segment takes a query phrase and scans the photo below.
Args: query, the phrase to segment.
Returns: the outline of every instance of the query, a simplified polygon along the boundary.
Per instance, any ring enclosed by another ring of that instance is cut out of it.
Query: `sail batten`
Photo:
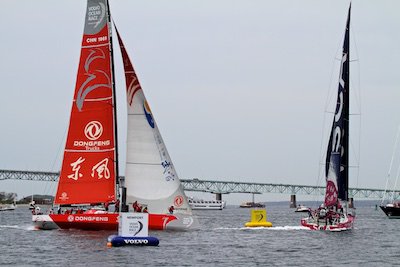
[[[87,49],[94,48],[102,47],[106,47],[109,45],[107,44],[99,44],[97,45],[84,45],[81,47]]]
[[[126,162],[126,164],[141,165],[151,165],[158,166],[162,164],[158,163],[154,163],[138,162]]]
[[[65,149],[66,152],[72,152],[87,153],[91,153],[106,152],[111,152],[116,150],[114,149],[105,149],[91,150],[87,150],[85,151],[79,150]]]
[[[84,102],[90,102],[99,101],[103,101],[112,100],[112,97],[105,97],[103,98],[92,98],[90,99],[86,98],[85,97]],[[73,101],[74,102],[76,102],[75,98]]]

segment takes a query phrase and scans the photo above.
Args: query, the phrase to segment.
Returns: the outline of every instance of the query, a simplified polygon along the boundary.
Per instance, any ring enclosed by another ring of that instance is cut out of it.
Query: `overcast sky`
[[[185,0],[155,1],[110,0],[111,13],[119,29],[179,176],[183,179],[195,178],[212,180],[316,185],[318,180],[319,163],[324,156],[326,141],[332,117],[325,110],[333,110],[327,99],[336,93],[339,61],[349,1],[287,0],[272,1],[268,0]],[[59,171],[68,123],[77,72],[87,1],[55,0],[2,0],[0,22],[0,65],[1,89],[0,108],[1,130],[0,169],[51,171]],[[362,113],[352,119],[352,143],[355,149],[354,166],[360,158],[359,174],[351,172],[350,187],[384,188],[397,128],[400,123],[400,0],[354,0],[352,4],[351,39],[351,75],[352,93],[357,92],[358,96],[352,96],[352,113]],[[126,127],[125,86],[119,49],[115,49],[121,162],[121,173],[124,173]],[[49,187],[36,182],[0,181],[0,191],[18,192],[19,196],[49,193]],[[270,196],[265,193],[259,200],[269,201]]]

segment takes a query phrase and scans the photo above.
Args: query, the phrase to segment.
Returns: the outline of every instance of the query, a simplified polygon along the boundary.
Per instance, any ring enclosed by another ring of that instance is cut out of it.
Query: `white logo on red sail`
[[[85,126],[84,130],[84,134],[88,140],[75,140],[73,144],[76,147],[83,147],[87,150],[99,150],[103,148],[101,147],[106,147],[112,145],[111,140],[98,140],[102,135],[104,131],[103,129],[103,125],[98,121],[91,121]]]
[[[338,195],[337,190],[335,184],[331,181],[327,181],[326,191],[325,198],[325,205],[332,205],[336,203]]]
[[[97,140],[102,135],[103,131],[103,127],[101,123],[97,121],[92,121],[88,123],[85,128],[84,131],[85,136],[90,140]]]
[[[63,192],[59,198],[60,200],[65,201],[69,199],[69,198],[66,192]]]
[[[79,172],[81,165],[79,165],[85,161],[85,158],[79,157],[76,161],[70,164],[70,165],[72,168],[73,173],[69,175],[68,176],[69,179],[78,180],[78,178],[82,177],[83,175],[83,174]]]
[[[88,94],[94,90],[101,88],[107,88],[112,89],[110,76],[105,72],[101,70],[93,69],[95,70],[90,70],[90,66],[96,59],[96,62],[100,60],[100,61],[104,61],[106,58],[104,51],[99,48],[93,48],[88,55],[83,66],[85,70],[85,74],[87,77],[80,87],[77,94],[76,105],[79,111],[82,111],[83,105]],[[98,80],[106,80],[108,83],[102,83]]]
[[[97,172],[98,179],[100,179],[104,177],[105,179],[109,179],[110,177],[110,171],[108,168],[108,163],[109,159],[107,158],[105,158],[93,167],[92,170],[91,176],[94,177],[95,177],[95,172]]]
[[[74,220],[74,216],[73,215],[69,215],[67,219],[69,222],[73,222]]]

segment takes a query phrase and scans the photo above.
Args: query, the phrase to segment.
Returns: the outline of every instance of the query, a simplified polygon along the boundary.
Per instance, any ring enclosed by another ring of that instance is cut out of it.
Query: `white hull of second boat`
[[[10,206],[0,207],[0,211],[11,211],[15,210],[16,206],[17,205],[11,204]]]
[[[306,212],[310,211],[310,208],[307,207],[302,205],[300,205],[296,208],[295,212]]]

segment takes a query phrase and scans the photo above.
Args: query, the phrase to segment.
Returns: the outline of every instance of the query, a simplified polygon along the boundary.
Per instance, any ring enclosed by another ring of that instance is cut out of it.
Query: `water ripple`
[[[400,220],[388,220],[383,213],[368,207],[358,207],[357,212],[356,228],[350,231],[337,233],[318,231],[311,231],[300,225],[300,215],[282,205],[272,203],[268,205],[268,219],[275,226],[268,228],[247,228],[242,226],[249,220],[249,210],[231,206],[221,211],[195,211],[202,225],[199,231],[177,232],[150,231],[150,235],[158,237],[160,241],[159,247],[133,247],[107,248],[106,243],[107,237],[114,232],[104,231],[78,231],[72,230],[36,231],[30,223],[31,215],[26,208],[18,208],[13,212],[0,215],[0,252],[0,266],[124,266],[128,265],[143,266],[281,266],[341,266],[345,265],[356,266],[389,266],[398,265],[398,228]],[[320,251],[324,257],[317,257]]]

